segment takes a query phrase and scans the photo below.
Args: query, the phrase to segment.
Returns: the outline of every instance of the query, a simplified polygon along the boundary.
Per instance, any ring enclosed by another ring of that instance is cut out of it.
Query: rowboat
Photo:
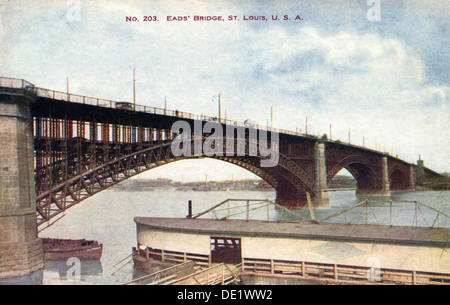
[[[44,251],[44,258],[47,260],[66,260],[72,257],[75,257],[81,260],[98,260],[101,258],[103,245],[94,240],[78,239],[74,240],[68,239],[42,238]]]

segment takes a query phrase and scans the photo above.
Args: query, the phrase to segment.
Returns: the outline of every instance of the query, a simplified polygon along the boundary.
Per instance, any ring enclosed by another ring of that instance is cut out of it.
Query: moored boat
[[[98,260],[101,258],[103,245],[94,240],[78,239],[76,240],[68,239],[42,238],[44,251],[44,258],[47,260],[66,260],[72,257],[75,257],[81,260]]]

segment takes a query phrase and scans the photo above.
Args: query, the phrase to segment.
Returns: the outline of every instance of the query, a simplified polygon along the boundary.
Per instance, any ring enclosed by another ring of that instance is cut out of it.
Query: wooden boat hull
[[[98,247],[87,249],[78,250],[60,251],[53,251],[45,252],[44,255],[44,259],[49,260],[57,260],[55,261],[63,260],[67,260],[72,257],[75,257],[81,260],[98,260],[101,258],[102,254],[102,244]]]
[[[102,255],[103,245],[95,241],[77,240],[48,239],[47,239],[43,239],[44,247],[44,259],[47,260],[59,261],[66,260],[73,257],[77,258],[81,260],[99,260]]]

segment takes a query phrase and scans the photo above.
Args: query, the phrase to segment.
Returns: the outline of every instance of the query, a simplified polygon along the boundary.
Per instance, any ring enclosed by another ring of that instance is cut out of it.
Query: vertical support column
[[[420,159],[417,162],[416,182],[417,184],[418,185],[422,185],[424,181],[425,176],[424,167],[424,161]]]
[[[132,126],[131,128],[132,132],[132,139],[131,141],[132,143],[136,143],[137,141],[137,128],[136,126]]]
[[[83,121],[78,121],[77,128],[77,137],[82,138],[84,139],[85,137],[85,130],[86,132],[85,122]]]
[[[102,141],[105,143],[109,143],[110,141],[110,125],[107,123],[102,123]]]
[[[127,139],[127,126],[125,125],[121,125],[122,133],[122,143],[126,143],[128,142]]]
[[[388,172],[388,161],[386,156],[383,156],[381,159],[381,172],[382,178],[381,183],[382,183],[380,195],[385,196],[389,196],[390,194],[390,186]]]
[[[330,209],[330,204],[327,183],[326,163],[325,156],[325,142],[319,140],[319,141],[315,143],[314,148],[315,172],[315,196],[312,202],[313,208],[318,209]]]
[[[96,122],[94,121],[89,123],[90,129],[90,139],[92,142],[96,142],[98,139],[98,126]]]
[[[42,280],[43,256],[42,242],[37,235],[36,202],[34,172],[34,156],[31,108],[35,96],[24,90],[18,90],[2,88],[0,92],[0,229],[0,283],[30,283],[34,283],[32,279]]]
[[[131,125],[127,125],[126,127],[127,133],[127,143],[133,143],[132,131],[132,127]]]
[[[137,141],[141,144],[145,141],[145,130],[143,126],[139,126],[138,129],[138,137]]]
[[[409,189],[415,189],[416,180],[415,179],[415,173],[414,168],[411,164],[410,169],[410,173],[409,177],[410,181],[409,185]]]

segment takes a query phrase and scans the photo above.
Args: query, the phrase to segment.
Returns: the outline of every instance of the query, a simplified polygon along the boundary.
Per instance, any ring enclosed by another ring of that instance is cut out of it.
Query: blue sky
[[[169,108],[215,116],[218,106],[211,101],[213,95],[221,94],[224,115],[226,109],[228,118],[242,121],[249,118],[266,123],[273,105],[275,125],[288,129],[305,129],[305,118],[308,117],[308,133],[328,134],[331,123],[333,138],[347,141],[350,127],[352,143],[361,144],[364,131],[366,147],[375,148],[375,143],[409,162],[416,162],[420,153],[428,167],[440,172],[450,170],[449,147],[449,44],[450,1],[381,1],[379,21],[369,21],[366,14],[372,6],[363,1],[330,0],[314,1],[142,1],[44,1],[2,0],[0,6],[0,75],[23,78],[41,87],[65,91],[68,76],[72,93],[116,100],[132,100],[132,70],[136,68],[137,103],[162,107],[166,98]],[[242,20],[218,22],[166,22],[167,15],[175,16],[212,15],[235,15]],[[229,176],[235,168],[220,170],[222,163],[216,163],[214,172]],[[242,21],[243,16],[265,16],[270,21]],[[288,21],[271,21],[272,14],[282,18],[286,13],[292,18]],[[203,163],[194,163],[202,177],[211,165],[201,167]],[[142,22],[145,15],[158,16],[159,22]],[[126,16],[137,16],[140,22],[125,22]],[[303,21],[291,20],[299,14]]]

